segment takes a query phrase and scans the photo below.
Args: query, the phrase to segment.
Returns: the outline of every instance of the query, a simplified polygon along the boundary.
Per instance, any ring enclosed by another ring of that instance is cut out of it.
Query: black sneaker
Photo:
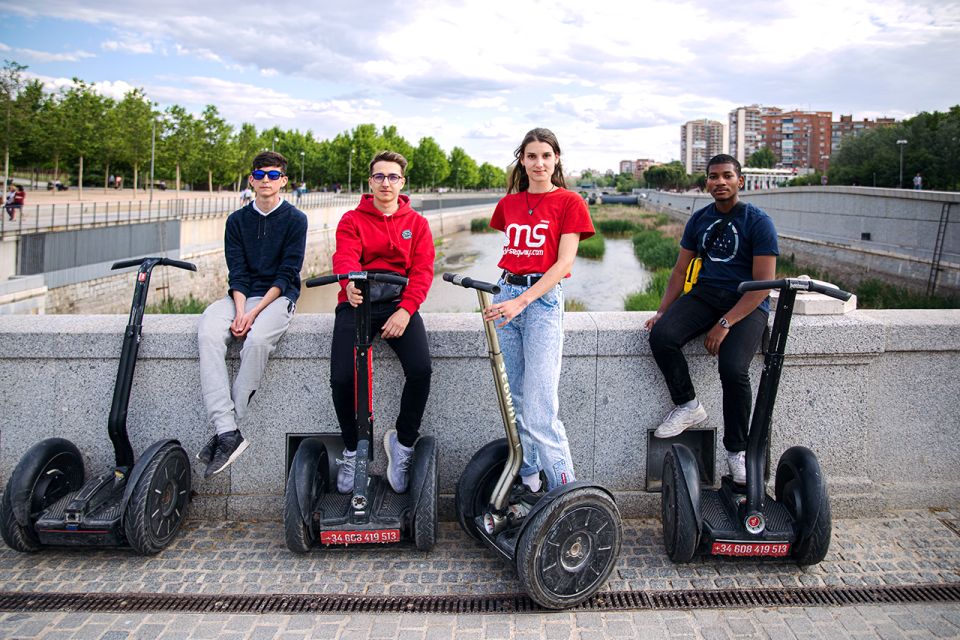
[[[511,487],[511,491],[508,500],[508,512],[510,519],[515,521],[524,518],[533,508],[539,500],[545,496],[546,492],[546,483],[542,483],[539,491],[534,492],[521,482],[517,482]]]
[[[244,439],[239,430],[235,430],[218,436],[216,445],[212,459],[208,465],[205,472],[204,477],[208,478],[222,471],[228,466],[247,448],[249,443]]]
[[[207,465],[209,465],[213,457],[217,442],[218,439],[217,434],[214,434],[200,451],[196,455],[197,459]]]

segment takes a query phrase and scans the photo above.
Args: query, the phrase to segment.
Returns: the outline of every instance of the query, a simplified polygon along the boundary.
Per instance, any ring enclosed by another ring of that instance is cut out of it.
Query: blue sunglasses
[[[262,180],[266,177],[272,181],[277,180],[281,177],[285,176],[286,174],[282,172],[277,170],[265,171],[257,169],[252,171],[250,175],[256,180]]]

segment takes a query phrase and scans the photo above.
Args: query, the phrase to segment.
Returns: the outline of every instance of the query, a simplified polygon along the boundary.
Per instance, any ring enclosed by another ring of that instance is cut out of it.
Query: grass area
[[[575,298],[565,298],[564,305],[564,310],[572,312],[580,312],[588,310],[586,304],[579,300]]]
[[[168,298],[160,302],[148,305],[145,311],[152,314],[201,314],[207,306],[205,302],[195,299],[191,294],[186,299],[180,298]]]
[[[470,228],[471,233],[488,233],[499,232],[489,226],[490,218],[480,217],[482,218],[475,218],[471,219]]]
[[[643,292],[638,292],[628,295],[625,301],[624,308],[627,311],[654,311],[658,308],[661,301],[670,276],[671,269],[659,269],[654,272],[651,280]]]
[[[644,229],[635,233],[633,237],[634,252],[637,258],[650,270],[671,269],[676,262],[679,252],[679,244],[671,238],[665,237],[658,229]]]
[[[602,259],[605,252],[605,242],[603,234],[597,234],[579,242],[577,253],[578,257],[593,259]]]
[[[593,221],[597,232],[605,236],[612,237],[620,237],[630,235],[644,226],[633,220],[616,218],[618,219],[608,219]]]

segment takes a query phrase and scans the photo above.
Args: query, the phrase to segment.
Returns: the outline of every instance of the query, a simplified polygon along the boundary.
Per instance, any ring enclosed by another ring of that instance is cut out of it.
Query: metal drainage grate
[[[364,596],[296,594],[270,595],[221,595],[72,593],[0,592],[0,611],[23,612],[65,611],[108,612],[171,612],[252,614],[283,613],[423,613],[456,614],[539,612],[543,610],[524,594],[507,594],[480,596]],[[899,586],[655,591],[621,591],[600,593],[573,610],[591,611],[691,609],[802,606],[840,606],[874,604],[931,603],[960,602],[960,583]]]

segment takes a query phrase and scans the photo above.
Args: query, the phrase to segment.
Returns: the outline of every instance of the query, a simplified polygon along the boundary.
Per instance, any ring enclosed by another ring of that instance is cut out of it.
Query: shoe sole
[[[249,441],[245,439],[241,443],[224,464],[218,469],[212,472],[208,478],[218,474],[228,467],[237,457],[244,452],[249,445]]]
[[[398,491],[394,486],[390,478],[390,469],[393,464],[390,450],[389,437],[391,433],[396,433],[396,429],[392,429],[385,432],[383,442],[386,456],[387,458],[387,466],[386,475],[388,483],[394,492],[400,494],[405,492],[406,488],[402,491]]]
[[[684,431],[699,427],[707,421],[709,416],[705,416],[702,420],[687,426],[661,431],[659,426],[654,433],[654,437],[661,438],[670,438],[678,435]]]

